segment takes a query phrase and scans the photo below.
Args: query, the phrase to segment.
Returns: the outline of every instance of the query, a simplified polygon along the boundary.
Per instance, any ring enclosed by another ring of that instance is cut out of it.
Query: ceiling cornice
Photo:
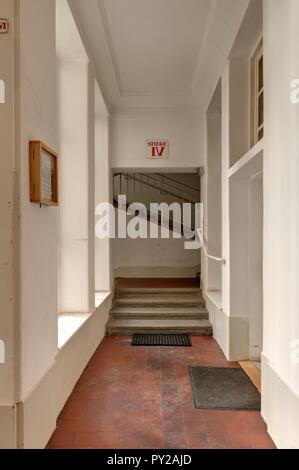
[[[206,111],[223,70],[238,31],[249,4],[249,0],[210,0],[211,4],[208,14],[203,40],[200,46],[192,82],[190,86],[190,93],[165,93],[162,97],[152,93],[144,94],[125,93],[122,83],[106,11],[104,0],[89,0],[88,3],[81,0],[68,0],[72,12],[87,53],[93,65],[98,83],[110,115],[123,117],[154,115],[160,116],[167,115],[171,116],[174,111],[180,116],[202,116]],[[219,38],[224,37],[220,43]]]
[[[99,5],[98,0],[88,0],[88,9],[85,1],[80,0],[68,0],[69,5],[78,29],[80,35],[88,56],[93,66],[97,82],[101,90],[104,100],[109,111],[110,111],[119,98],[120,94],[115,73],[110,49],[108,44],[102,17]]]
[[[223,71],[238,32],[251,0],[226,0],[226,2],[218,2],[217,7],[214,11],[213,16],[207,36],[206,41],[214,46],[213,48],[206,48],[201,60],[201,72],[197,76],[197,82],[194,83],[193,93],[196,101],[203,112],[206,112]],[[222,35],[224,39],[221,45],[213,43],[214,32],[222,29]],[[228,6],[228,2],[231,3],[233,14],[224,22],[225,15],[224,14]],[[210,59],[212,55],[213,60]]]
[[[200,111],[199,107],[178,107],[180,108],[171,107],[167,108],[167,107],[162,108],[156,107],[148,108],[150,107],[140,107],[136,108],[130,107],[125,107],[121,108],[117,108],[112,110],[112,116],[113,120],[154,120],[187,120],[199,120],[204,118],[204,115]]]
[[[117,61],[111,32],[108,19],[104,2],[104,0],[98,0],[98,3],[100,11],[102,18],[104,28],[107,42],[110,52],[112,64],[113,64],[114,73],[116,81],[118,88],[118,92],[121,97],[123,91],[123,87],[120,73]]]
[[[193,79],[191,85],[191,94],[194,94],[194,91],[200,72],[205,49],[207,45],[209,35],[211,26],[215,13],[215,12],[217,5],[217,0],[209,0],[211,1],[211,3],[206,24],[205,32],[203,38],[202,42],[200,46],[198,55],[194,74]]]

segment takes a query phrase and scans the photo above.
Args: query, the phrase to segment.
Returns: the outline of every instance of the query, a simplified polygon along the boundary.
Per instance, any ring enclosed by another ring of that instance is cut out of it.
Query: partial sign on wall
[[[157,139],[156,140],[152,139],[153,140],[147,140],[146,143],[146,158],[151,159],[159,160],[161,159],[165,159],[169,158],[169,140]]]
[[[9,23],[8,19],[2,18],[0,18],[0,34],[7,34],[9,30]]]
[[[0,79],[0,104],[5,104],[5,85],[4,81]]]
[[[5,364],[5,345],[4,341],[0,339],[0,364]]]

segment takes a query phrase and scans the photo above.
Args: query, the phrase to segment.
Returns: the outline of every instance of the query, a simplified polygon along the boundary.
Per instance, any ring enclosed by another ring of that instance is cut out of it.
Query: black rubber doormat
[[[195,406],[196,408],[205,409],[242,410],[256,410],[260,411],[261,407],[261,397],[258,391],[244,371],[238,368],[215,367],[191,366],[189,369]]]
[[[170,346],[187,347],[191,347],[192,343],[189,335],[185,334],[133,334],[132,346]]]

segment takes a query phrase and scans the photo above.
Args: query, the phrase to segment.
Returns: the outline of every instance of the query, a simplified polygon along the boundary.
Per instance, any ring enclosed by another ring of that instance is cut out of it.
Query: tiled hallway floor
[[[188,372],[188,365],[211,365],[239,367],[237,363],[228,363],[214,340],[206,337],[193,337],[193,348],[155,347],[130,347],[131,337],[106,337],[94,355],[76,386],[58,421],[58,426],[49,444],[49,448],[104,448],[108,449],[143,448],[196,448],[200,449],[213,448],[275,448],[267,432],[259,412],[199,410],[194,408],[192,393]]]

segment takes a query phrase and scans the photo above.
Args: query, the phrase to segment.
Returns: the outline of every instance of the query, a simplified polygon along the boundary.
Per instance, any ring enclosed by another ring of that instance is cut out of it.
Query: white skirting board
[[[262,415],[268,426],[268,431],[276,446],[280,449],[299,449],[299,397],[285,381],[284,382],[271,365],[266,355],[262,352]]]

